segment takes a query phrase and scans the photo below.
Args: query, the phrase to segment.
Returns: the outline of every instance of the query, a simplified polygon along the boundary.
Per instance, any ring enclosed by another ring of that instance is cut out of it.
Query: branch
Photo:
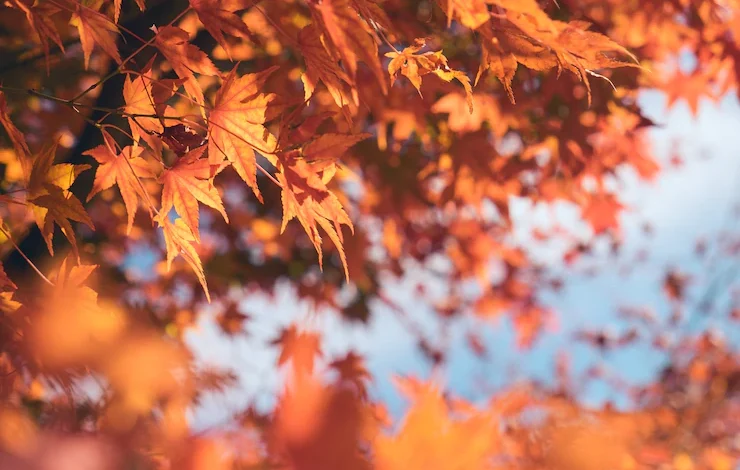
[[[20,58],[24,53],[24,51],[20,51],[14,60],[0,67],[0,75],[8,73],[25,66],[46,58],[46,55],[43,51],[36,54],[25,58]],[[130,9],[128,13],[120,18],[119,23],[124,29],[126,25],[135,24],[138,17],[147,15],[151,11],[159,8],[166,3],[172,3],[165,0],[160,0],[156,2],[148,1],[148,11],[143,13],[136,9]],[[80,41],[79,37],[73,37],[62,42],[65,49],[71,46],[77,45]],[[49,55],[50,57],[62,52],[58,45],[54,44],[50,48]]]
[[[142,13],[137,13],[133,19],[124,26],[139,36],[147,35],[152,24],[167,24],[189,5],[186,0],[163,1]],[[98,108],[117,110],[124,105],[121,91],[123,86],[123,75],[117,74],[102,84],[100,92],[87,119],[95,122],[107,112],[93,109]],[[50,262],[51,258],[40,231],[33,226],[19,243],[19,247],[36,266],[44,266]],[[80,164],[89,162],[89,158],[82,155],[87,150],[103,143],[100,129],[88,124],[78,137],[76,144],[69,152],[64,163]],[[29,266],[24,258],[16,251],[10,251],[3,263],[7,274],[17,282],[30,281],[36,274]],[[83,172],[69,190],[80,200],[84,200],[92,186],[94,177],[93,172]],[[126,42],[125,35],[120,35],[118,42],[119,49],[128,51],[137,49]],[[118,69],[118,64],[112,63],[106,76]],[[66,244],[62,250],[69,250]]]

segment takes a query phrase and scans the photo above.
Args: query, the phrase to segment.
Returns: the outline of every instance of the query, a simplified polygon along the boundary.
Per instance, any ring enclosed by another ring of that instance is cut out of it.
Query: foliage
[[[225,428],[195,434],[187,415],[209,393],[219,393],[234,383],[233,371],[205,368],[195,361],[184,337],[206,317],[214,316],[226,337],[245,334],[254,316],[241,310],[241,301],[256,295],[274,295],[286,283],[315,310],[332,310],[346,321],[366,325],[379,304],[407,318],[387,292],[387,286],[428,270],[445,288],[432,294],[420,283],[416,295],[443,325],[463,316],[484,321],[506,315],[514,323],[521,348],[535,343],[552,315],[539,297],[557,284],[514,238],[510,207],[517,201],[536,206],[572,205],[592,230],[590,242],[572,245],[563,262],[570,265],[597,239],[620,244],[620,214],[625,208],[615,183],[626,170],[650,181],[660,172],[645,134],[653,125],[636,100],[641,89],[662,88],[670,104],[685,99],[696,114],[700,98],[716,99],[735,89],[740,71],[740,4],[735,0],[558,0],[233,0],[147,1],[6,0],[0,8],[0,123],[4,129],[0,207],[4,261],[0,272],[0,467],[64,469],[83,460],[93,468],[292,468],[299,469],[400,468],[731,469],[737,460],[738,361],[731,348],[709,334],[668,343],[660,341],[665,324],[643,318],[641,334],[674,359],[661,381],[635,391],[635,411],[593,410],[579,405],[574,380],[563,367],[558,388],[513,385],[478,405],[449,395],[439,381],[399,378],[396,383],[411,405],[398,421],[369,392],[373,379],[360,355],[326,356],[322,335],[297,321],[274,335],[284,387],[269,411],[250,405]],[[443,366],[447,351],[411,325],[421,350],[435,366]],[[582,337],[601,349],[628,344],[635,336],[614,340],[595,332]],[[672,302],[682,302],[683,278],[671,273],[665,287]],[[670,67],[681,52],[694,55],[698,64],[692,72]],[[159,260],[143,275],[136,275],[142,250]],[[472,350],[485,355],[485,346],[471,333]],[[558,233],[536,233],[538,240],[556,238]]]

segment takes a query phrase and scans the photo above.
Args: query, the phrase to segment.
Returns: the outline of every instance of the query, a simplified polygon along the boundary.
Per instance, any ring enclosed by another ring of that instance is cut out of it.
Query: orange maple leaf
[[[358,134],[354,135],[344,134],[327,133],[321,135],[302,147],[302,155],[309,164],[311,169],[315,172],[324,171],[328,169],[333,173],[336,163],[343,154],[350,148],[359,142],[370,137],[372,134]]]
[[[694,117],[698,116],[700,103],[703,98],[707,98],[713,101],[717,101],[719,97],[715,93],[714,89],[710,86],[710,82],[716,75],[716,71],[711,70],[709,71],[697,69],[687,75],[678,69],[660,84],[661,88],[667,95],[667,100],[666,107],[670,110],[679,100],[685,100],[691,112]]]
[[[211,35],[224,49],[230,57],[230,48],[224,36],[226,34],[235,37],[246,39],[251,38],[251,33],[249,29],[242,19],[234,12],[249,7],[253,2],[250,0],[231,0],[227,1],[219,0],[190,0],[190,5],[196,12],[199,19],[205,28]]]
[[[316,333],[305,331],[299,331],[295,324],[288,327],[282,329],[278,337],[273,340],[271,344],[280,348],[280,354],[278,360],[278,367],[291,360],[294,372],[296,376],[309,375],[313,374],[315,359],[322,356],[321,343],[321,337]]]
[[[354,228],[350,219],[344,210],[338,198],[326,188],[325,182],[310,167],[308,163],[302,160],[293,160],[289,162],[279,163],[278,168],[277,178],[282,188],[282,196],[283,218],[281,229],[282,234],[290,220],[297,218],[308,235],[318,254],[319,264],[323,270],[322,240],[317,226],[322,227],[338,250],[347,281],[349,281],[349,275],[346,256],[343,247],[343,238],[341,225],[347,225],[354,234]]]
[[[36,197],[28,201],[35,205],[34,209],[42,209],[43,219],[37,218],[37,222],[41,231],[50,253],[53,255],[52,239],[54,230],[54,223],[60,226],[62,232],[72,245],[73,250],[77,253],[77,247],[76,240],[70,220],[72,220],[83,223],[91,229],[94,229],[93,223],[79,200],[73,195],[66,197],[61,189],[50,184],[46,189],[45,194]]]
[[[451,131],[462,133],[474,132],[480,129],[484,122],[488,123],[497,137],[503,137],[510,127],[511,119],[502,115],[497,99],[493,96],[488,94],[475,94],[472,99],[473,103],[472,114],[469,106],[467,97],[458,92],[453,92],[444,96],[432,105],[431,109],[432,113],[448,113],[448,125]]]
[[[622,67],[639,67],[635,56],[622,46],[601,34],[588,31],[589,23],[578,21],[567,23],[550,19],[534,0],[523,0],[519,2],[504,2],[500,0],[491,1],[504,11],[501,17],[507,21],[496,27],[483,28],[479,29],[482,39],[482,59],[476,79],[476,84],[485,70],[491,70],[501,82],[513,104],[514,100],[512,81],[519,63],[536,71],[544,71],[557,67],[558,73],[564,69],[576,75],[586,86],[589,105],[591,100],[590,76],[609,80],[595,70]],[[611,57],[617,54],[629,57],[633,62],[624,61]]]
[[[73,258],[69,256],[63,260],[59,270],[50,277],[53,284],[40,290],[36,315],[26,331],[26,335],[36,357],[45,369],[57,370],[88,364],[97,359],[120,337],[126,326],[127,317],[122,312],[112,308],[105,308],[98,303],[98,293],[84,284],[98,266],[92,265],[77,265]]]
[[[202,146],[195,149],[178,159],[174,166],[164,171],[159,180],[163,183],[162,196],[162,213],[167,214],[174,207],[184,222],[191,230],[196,242],[200,242],[199,229],[199,214],[198,201],[219,211],[228,224],[228,219],[220,195],[210,179],[210,173],[211,169],[207,158],[202,158],[206,146]]]
[[[447,59],[441,51],[418,54],[420,50],[426,46],[425,40],[416,38],[415,45],[406,48],[400,53],[396,51],[384,54],[391,59],[388,68],[392,86],[399,71],[410,80],[421,96],[422,76],[431,73],[448,82],[457,79],[464,87],[466,94],[469,113],[473,113],[473,98],[470,80],[464,72],[449,68]]]
[[[418,468],[472,469],[486,467],[498,448],[498,422],[492,412],[474,409],[471,405],[458,405],[455,411],[447,402],[439,386],[432,383],[423,383],[410,379],[396,381],[404,393],[413,403],[403,420],[402,425],[395,435],[379,435],[374,445],[376,460],[376,468],[387,470]]]
[[[304,85],[304,99],[308,100],[312,96],[319,81],[323,82],[335,103],[347,115],[344,107],[351,103],[358,104],[358,96],[355,89],[348,89],[352,84],[352,79],[338,66],[338,61],[333,59],[322,42],[321,34],[314,24],[309,24],[300,31],[298,38],[298,45],[306,65],[306,72],[301,75],[301,79]]]
[[[141,76],[132,77],[129,73],[126,77],[123,87],[123,95],[125,103],[124,111],[127,115],[134,142],[138,142],[142,137],[153,149],[157,147],[158,142],[148,136],[153,134],[158,135],[164,132],[164,126],[167,117],[176,117],[175,110],[164,102],[174,94],[177,87],[184,80],[156,80],[147,74],[151,62],[145,68]]]
[[[124,110],[128,114],[136,115],[140,114],[145,115],[155,115],[156,111],[151,90],[151,81],[146,80],[142,77],[136,77],[132,80],[131,75],[127,75],[123,87],[123,96],[126,104]],[[151,117],[128,117],[129,124],[134,142],[139,142],[141,135],[141,131],[162,133],[163,129],[162,123],[159,119]]]
[[[13,291],[17,289],[17,287],[14,283],[8,276],[5,271],[1,262],[0,264],[0,293],[5,292]]]
[[[146,161],[140,156],[144,149],[140,147],[135,148],[130,146],[124,147],[119,154],[113,154],[111,142],[107,145],[101,145],[89,150],[83,154],[93,157],[100,164],[97,169],[92,189],[87,198],[87,202],[98,193],[113,186],[118,185],[127,213],[127,235],[131,230],[140,200],[147,202],[148,198],[138,178],[154,178]]]
[[[195,77],[194,73],[212,76],[219,74],[218,70],[207,55],[196,46],[189,43],[187,32],[180,28],[172,26],[165,26],[156,31],[155,44],[168,61],[177,75],[181,78],[186,79],[184,86],[189,95],[200,105],[204,106],[204,99],[203,92]]]
[[[199,256],[193,244],[196,240],[191,230],[180,217],[173,222],[164,211],[160,211],[160,214],[154,218],[163,229],[166,250],[167,266],[169,272],[173,261],[180,254],[195,273],[203,289],[209,303],[211,301],[204,270]]]
[[[341,57],[344,65],[347,69],[352,80],[356,77],[358,61],[362,60],[371,68],[384,94],[387,92],[387,85],[383,74],[378,56],[378,46],[370,32],[370,28],[361,18],[357,11],[350,4],[349,0],[325,0],[318,3],[311,3],[318,14],[314,16],[319,22]]]
[[[83,51],[85,69],[89,68],[89,62],[93,49],[96,44],[119,64],[121,63],[121,58],[114,37],[119,31],[117,26],[104,15],[88,7],[77,3],[75,11],[72,16],[70,23],[77,27]]]
[[[437,0],[445,11],[448,19],[448,28],[453,18],[457,19],[466,27],[472,29],[476,29],[485,24],[490,19],[491,15],[485,0]]]
[[[53,164],[54,158],[56,154],[57,144],[55,143],[42,151],[35,159],[31,170],[27,189],[29,202],[38,226],[41,231],[50,253],[54,253],[52,243],[55,222],[72,245],[73,251],[77,254],[76,238],[69,220],[84,223],[93,230],[93,224],[81,203],[69,190],[70,187],[80,173],[90,168],[90,165]]]
[[[354,384],[361,397],[367,398],[366,388],[367,384],[372,378],[365,365],[364,358],[358,355],[354,352],[350,351],[345,356],[330,363],[330,367],[338,372],[340,380]]]
[[[254,150],[269,154],[275,151],[278,140],[265,128],[267,106],[276,95],[261,93],[261,89],[269,75],[275,71],[277,66],[261,72],[237,77],[235,68],[231,71],[216,94],[214,106],[208,114],[208,132],[210,137],[208,147],[210,165],[220,165],[225,158],[232,163],[239,176],[250,186],[257,197],[261,199],[256,179],[257,166]]]
[[[300,375],[293,378],[279,398],[277,406],[270,424],[268,445],[274,455],[280,455],[281,462],[285,463],[287,468],[298,469],[338,469],[369,470],[374,467],[366,456],[365,435],[373,423],[372,410],[368,407],[349,389],[334,385],[325,385],[314,376]]]
[[[19,161],[23,170],[25,179],[28,180],[31,170],[30,158],[31,152],[23,134],[13,123],[10,119],[9,112],[7,105],[6,97],[3,91],[0,91],[0,124],[2,124],[6,131],[13,146],[16,153],[16,157]]]
[[[619,230],[619,213],[624,206],[612,195],[604,194],[591,196],[587,206],[582,210],[582,218],[590,223],[596,236],[610,229]]]
[[[39,4],[28,0],[10,0],[5,4],[12,8],[14,7],[24,12],[30,27],[35,32],[44,52],[46,62],[47,74],[49,71],[49,65],[50,41],[57,45],[62,52],[64,52],[64,45],[53,21],[52,15],[58,12],[59,8],[48,3]]]
[[[114,22],[117,23],[119,22],[120,15],[122,4],[122,0],[114,0]],[[141,11],[144,11],[145,7],[145,0],[134,0]]]

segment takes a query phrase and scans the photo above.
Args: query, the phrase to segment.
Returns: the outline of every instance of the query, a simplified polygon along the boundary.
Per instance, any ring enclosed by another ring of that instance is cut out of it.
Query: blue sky
[[[733,212],[740,183],[740,131],[740,106],[734,96],[717,103],[703,102],[697,119],[683,102],[666,112],[664,95],[653,91],[643,93],[641,101],[650,118],[664,126],[651,132],[656,154],[666,168],[653,183],[642,182],[629,173],[622,175],[621,198],[632,209],[623,215],[624,250],[619,265],[603,250],[590,257],[587,263],[600,269],[593,277],[575,271],[564,271],[565,288],[557,294],[544,298],[557,314],[558,329],[546,332],[529,352],[517,351],[512,325],[505,319],[477,328],[482,331],[490,354],[486,360],[477,359],[468,349],[463,337],[472,320],[462,319],[449,330],[453,346],[442,379],[452,391],[474,401],[487,395],[481,384],[496,387],[527,378],[551,380],[558,351],[569,351],[574,369],[580,371],[602,359],[605,366],[633,384],[651,380],[665,359],[646,347],[629,347],[599,359],[590,348],[572,343],[572,333],[578,328],[610,328],[618,331],[626,326],[615,316],[618,305],[650,307],[660,316],[669,314],[669,307],[661,286],[667,267],[694,274],[693,289],[697,294],[704,291],[714,276],[694,253],[697,239],[707,236],[710,241],[720,232],[734,229],[740,234]],[[281,383],[275,367],[276,351],[266,346],[282,326],[297,318],[325,333],[325,353],[328,358],[352,349],[364,354],[373,377],[372,394],[386,403],[393,414],[401,413],[405,406],[389,381],[393,374],[412,374],[427,378],[431,372],[411,337],[393,314],[381,307],[376,309],[369,328],[344,325],[334,314],[312,314],[306,304],[298,301],[287,285],[282,287],[275,302],[260,297],[251,299],[243,307],[255,317],[248,324],[249,336],[235,339],[223,338],[208,314],[188,339],[200,359],[206,364],[224,364],[235,368],[240,376],[240,386],[223,395],[209,397],[193,415],[193,424],[200,429],[227,423],[229,415],[253,400],[269,407]],[[388,286],[392,296],[434,334],[433,314],[422,309],[411,293],[418,278]],[[552,223],[548,210],[534,209],[524,201],[513,209],[519,241],[525,243],[531,226]],[[594,406],[612,399],[619,406],[628,406],[626,399],[609,387],[596,385],[585,389],[581,400]],[[720,320],[687,320],[687,328],[717,327],[727,335],[740,339],[739,332]],[[578,211],[564,206],[555,211],[560,225],[588,230],[578,219]],[[651,253],[648,262],[635,266],[632,275],[626,278],[619,273],[642,248]],[[557,249],[531,248],[531,255],[556,265],[560,255]],[[667,163],[675,144],[685,162],[681,168],[671,168]],[[641,232],[644,221],[649,221],[655,231],[649,239]],[[421,271],[417,275],[430,284],[436,281]]]

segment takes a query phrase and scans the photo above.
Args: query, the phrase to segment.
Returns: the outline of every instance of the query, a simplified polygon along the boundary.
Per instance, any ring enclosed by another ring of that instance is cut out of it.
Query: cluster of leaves
[[[735,456],[725,440],[709,447],[664,439],[660,456],[638,451],[671,432],[682,415],[658,393],[641,414],[584,412],[571,397],[517,389],[494,397],[482,408],[446,396],[438,384],[401,379],[400,387],[413,403],[399,429],[367,392],[369,376],[360,357],[352,353],[326,362],[337,378],[325,381],[320,336],[293,325],[275,336],[287,382],[272,412],[243,411],[238,432],[193,436],[186,413],[207,392],[222,389],[235,379],[230,373],[196,368],[182,337],[213,309],[225,335],[241,334],[249,318],[238,306],[248,295],[273,293],[284,282],[316,307],[333,309],[350,321],[368,322],[373,301],[403,313],[386,291],[387,285],[422,270],[443,281],[442,293],[416,288],[443,323],[465,314],[491,319],[507,313],[515,324],[521,347],[535,342],[550,314],[537,297],[552,282],[512,238],[512,201],[534,205],[573,204],[595,235],[619,242],[619,212],[624,208],[614,188],[625,168],[649,181],[659,170],[647,144],[645,130],[652,126],[635,100],[642,87],[664,88],[671,102],[686,98],[695,111],[700,97],[718,98],[736,85],[740,67],[739,4],[709,0],[661,1],[409,0],[148,1],[7,0],[0,8],[0,122],[8,138],[0,149],[2,233],[7,255],[0,278],[1,449],[15,468],[48,456],[38,450],[78,445],[90,459],[175,468],[287,467],[296,468],[458,468],[597,468],[672,463],[679,468],[729,468]],[[658,70],[688,47],[700,64],[690,73]],[[444,363],[444,349],[411,327],[431,362]],[[715,410],[690,402],[693,426]],[[720,403],[730,406],[731,387],[710,386]],[[727,352],[717,370],[723,378],[735,359]],[[579,241],[565,257],[568,263],[587,249]],[[531,423],[531,409],[543,409],[543,420]],[[573,441],[594,455],[571,452]],[[536,233],[541,241],[558,234]],[[662,410],[675,413],[661,422]],[[474,349],[484,348],[471,334]]]

